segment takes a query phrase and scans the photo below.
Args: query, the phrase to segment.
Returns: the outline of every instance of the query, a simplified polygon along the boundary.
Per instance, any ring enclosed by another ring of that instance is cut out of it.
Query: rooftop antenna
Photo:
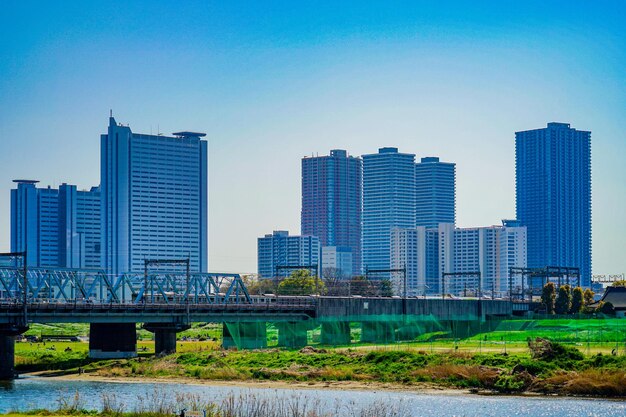
[[[110,109],[110,117],[114,117],[112,115],[112,109]]]

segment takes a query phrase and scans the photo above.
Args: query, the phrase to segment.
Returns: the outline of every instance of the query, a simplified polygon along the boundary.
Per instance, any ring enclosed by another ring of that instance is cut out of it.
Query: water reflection
[[[10,381],[0,380],[0,390],[7,391],[9,391],[15,389],[15,381]]]
[[[62,380],[30,377],[19,379],[4,385],[0,393],[0,413],[5,413],[13,409],[27,410],[37,408],[53,409],[59,406],[58,399],[63,396],[68,398],[78,393],[85,409],[101,409],[103,396],[113,395],[131,411],[140,402],[139,398],[157,392],[173,401],[176,393],[199,394],[205,399],[219,401],[231,394],[238,395],[252,394],[260,398],[278,399],[296,396],[319,403],[328,412],[341,417],[344,412],[338,413],[334,410],[348,410],[355,406],[368,407],[375,403],[404,404],[413,416],[479,416],[483,417],[520,416],[556,416],[560,417],[583,416],[623,417],[626,413],[626,403],[619,401],[545,397],[525,397],[483,396],[459,394],[431,394],[393,391],[382,391],[309,390],[299,390],[180,384],[181,383],[127,383]]]

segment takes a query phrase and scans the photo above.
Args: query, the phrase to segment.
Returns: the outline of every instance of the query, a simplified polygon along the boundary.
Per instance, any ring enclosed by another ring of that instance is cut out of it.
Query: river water
[[[0,414],[16,409],[25,410],[39,408],[56,409],[60,397],[71,398],[78,392],[85,409],[101,409],[103,395],[115,395],[118,400],[126,405],[126,410],[132,410],[146,396],[171,397],[172,402],[176,392],[202,395],[203,399],[219,401],[230,394],[251,396],[277,401],[281,399],[298,397],[300,402],[307,401],[313,402],[326,412],[339,416],[353,416],[360,407],[370,407],[374,404],[400,405],[409,415],[418,417],[435,416],[478,416],[482,417],[529,416],[626,417],[626,402],[611,400],[540,397],[490,396],[445,393],[439,394],[388,391],[353,391],[308,389],[300,390],[200,385],[173,383],[127,383],[60,380],[47,378],[25,377],[4,385],[0,385]]]

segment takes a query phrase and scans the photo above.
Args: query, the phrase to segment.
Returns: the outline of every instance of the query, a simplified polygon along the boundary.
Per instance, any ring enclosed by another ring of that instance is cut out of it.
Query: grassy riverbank
[[[66,343],[73,350],[65,352],[64,343],[57,343],[55,351],[41,350],[41,346],[22,346],[17,352],[17,367],[21,372],[49,370],[53,375],[78,373],[79,366],[88,376],[127,378],[182,378],[207,381],[292,381],[314,383],[333,381],[352,381],[365,384],[390,384],[411,389],[426,384],[444,387],[508,393],[530,392],[569,395],[626,397],[626,356],[601,354],[585,355],[575,348],[554,344],[550,353],[532,357],[528,347],[525,352],[505,353],[469,353],[452,350],[431,352],[399,347],[391,348],[327,349],[305,348],[299,351],[271,349],[259,351],[221,351],[214,342],[179,342],[181,352],[160,358],[146,352],[136,359],[96,361],[87,359],[86,343]]]

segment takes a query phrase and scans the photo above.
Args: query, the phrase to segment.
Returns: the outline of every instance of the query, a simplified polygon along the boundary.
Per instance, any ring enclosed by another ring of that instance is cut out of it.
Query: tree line
[[[552,282],[547,282],[542,289],[541,302],[548,314],[557,314],[561,315],[572,314],[590,314],[594,313],[615,314],[614,306],[609,302],[600,302],[594,305],[594,292],[588,288],[584,290],[580,287],[573,288],[568,284],[560,286],[557,291],[556,285]]]
[[[366,297],[373,297],[380,296],[389,297],[394,295],[392,282],[388,279],[372,280],[362,276],[355,276],[348,279],[343,279],[340,277],[327,275],[321,278],[315,276],[308,270],[301,269],[294,271],[287,277],[262,279],[246,282],[246,285],[250,294],[260,295],[265,294],[288,295],[298,296],[307,295],[345,296],[360,295]]]

